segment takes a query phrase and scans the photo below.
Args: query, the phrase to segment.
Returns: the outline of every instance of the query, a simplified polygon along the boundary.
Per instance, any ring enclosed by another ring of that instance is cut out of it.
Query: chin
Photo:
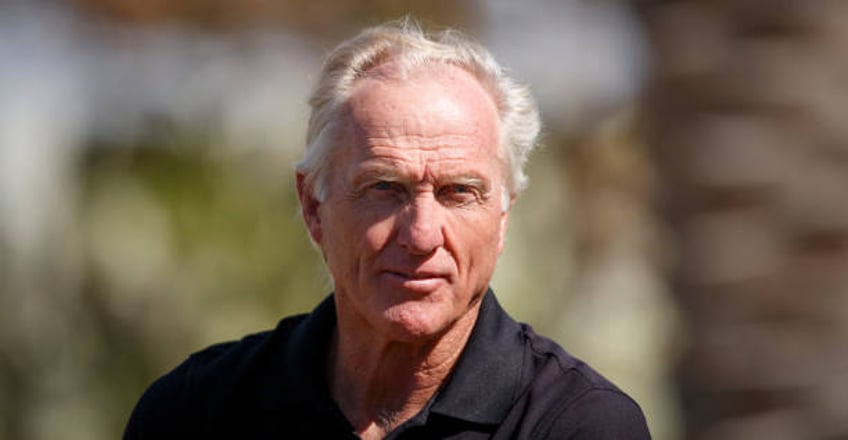
[[[407,303],[394,306],[384,311],[383,318],[390,338],[400,342],[420,342],[430,340],[443,334],[452,327],[455,320],[449,319],[432,309],[439,307],[434,305],[409,304]]]

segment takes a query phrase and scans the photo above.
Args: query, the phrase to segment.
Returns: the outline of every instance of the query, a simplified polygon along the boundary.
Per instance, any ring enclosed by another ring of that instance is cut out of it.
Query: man
[[[501,309],[488,285],[503,247],[509,209],[527,180],[522,169],[539,131],[538,114],[527,90],[511,81],[486,51],[453,31],[429,37],[407,22],[373,28],[342,44],[329,56],[312,97],[305,159],[297,166],[297,189],[307,230],[322,253],[334,283],[334,293],[310,314],[283,319],[275,330],[202,350],[152,385],[137,406],[126,429],[125,438],[448,438],[649,438],[643,415],[635,402],[594,371],[524,325],[516,323]]]

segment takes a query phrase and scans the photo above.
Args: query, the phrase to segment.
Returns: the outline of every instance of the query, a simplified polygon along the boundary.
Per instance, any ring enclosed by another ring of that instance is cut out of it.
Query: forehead
[[[460,116],[456,112],[462,108],[472,109],[479,117],[477,122],[494,122],[491,118],[497,119],[496,107],[491,95],[473,75],[460,67],[443,63],[432,63],[408,67],[398,62],[389,62],[370,71],[354,84],[348,102],[353,109],[358,110],[357,116],[369,116],[381,119],[391,119],[397,115],[396,110],[408,107],[413,108],[418,116],[430,114],[447,118]]]
[[[421,151],[442,149],[447,154],[452,147],[462,147],[464,155],[499,157],[499,121],[497,108],[491,96],[475,77],[463,69],[452,65],[437,63],[406,68],[397,63],[390,62],[373,70],[356,82],[338,120],[344,129],[339,132],[341,144],[368,148],[387,147]]]

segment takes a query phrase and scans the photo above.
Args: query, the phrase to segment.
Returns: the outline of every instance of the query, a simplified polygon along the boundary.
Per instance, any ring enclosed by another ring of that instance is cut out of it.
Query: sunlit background
[[[293,189],[293,164],[302,154],[309,90],[325,53],[363,27],[411,14],[429,28],[456,27],[477,37],[520,80],[530,84],[540,103],[545,125],[543,147],[530,161],[531,185],[512,212],[507,248],[492,284],[512,316],[529,323],[611,378],[643,406],[654,438],[843,438],[848,435],[848,129],[848,62],[848,4],[838,2],[741,2],[586,0],[509,1],[147,0],[0,0],[0,439],[117,439],[136,400],[150,382],[205,345],[273,327],[283,315],[308,311],[329,292],[330,283],[301,223]]]

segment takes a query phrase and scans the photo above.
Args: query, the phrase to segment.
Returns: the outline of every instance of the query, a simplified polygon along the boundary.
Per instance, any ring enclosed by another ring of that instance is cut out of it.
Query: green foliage
[[[84,250],[85,306],[80,308],[81,318],[90,324],[91,367],[88,371],[99,406],[113,423],[112,432],[120,432],[133,403],[152,379],[173,367],[189,353],[217,341],[231,339],[273,326],[281,316],[310,310],[329,289],[317,252],[311,247],[298,214],[291,174],[279,158],[234,156],[187,146],[179,148],[91,149],[82,168],[84,183],[81,198],[81,234]]]

